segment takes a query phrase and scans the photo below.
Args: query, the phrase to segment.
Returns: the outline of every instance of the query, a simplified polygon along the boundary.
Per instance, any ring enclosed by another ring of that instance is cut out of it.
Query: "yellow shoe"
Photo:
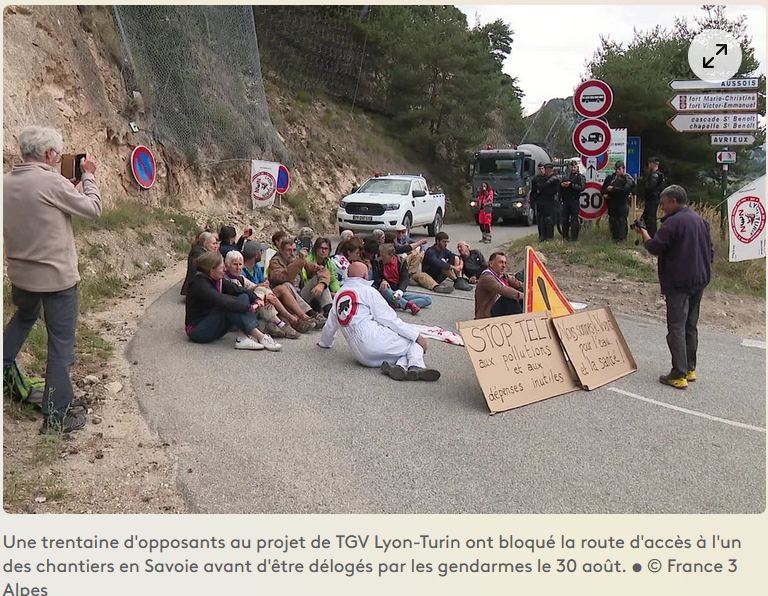
[[[697,380],[697,376],[695,371],[693,370],[688,372],[686,376],[686,380],[689,382],[694,382]]]
[[[664,375],[659,377],[659,382],[665,385],[670,386],[674,388],[684,390],[688,388],[688,382],[686,378],[672,378],[668,375]]]

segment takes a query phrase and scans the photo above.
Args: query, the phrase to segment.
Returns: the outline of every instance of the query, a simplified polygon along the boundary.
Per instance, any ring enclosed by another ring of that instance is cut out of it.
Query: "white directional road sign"
[[[754,134],[712,134],[710,137],[710,144],[713,145],[725,146],[732,145],[753,145],[756,141]]]
[[[721,151],[717,153],[716,158],[718,164],[731,164],[736,163],[736,159],[737,155],[736,152],[730,151]]]
[[[738,111],[756,111],[758,106],[758,92],[738,92],[734,93],[705,93],[677,94],[666,103],[679,112],[721,111],[725,110]]]
[[[576,111],[581,115],[587,118],[596,118],[605,115],[609,110],[613,101],[613,93],[610,87],[602,81],[596,80],[590,80],[583,83],[579,86],[574,94],[573,100]]]
[[[607,124],[601,120],[593,119],[581,121],[576,127],[573,134],[573,144],[576,150],[582,155],[589,157],[594,157],[599,156],[607,151],[611,143],[611,131]]]
[[[676,80],[669,83],[670,88],[674,90],[719,90],[724,91],[729,90],[758,89],[759,85],[759,79],[755,78],[738,78],[736,79],[730,79],[720,82],[698,80]]]
[[[667,124],[676,131],[688,133],[707,132],[750,132],[757,129],[757,114],[705,113],[707,114],[679,114],[668,120]]]

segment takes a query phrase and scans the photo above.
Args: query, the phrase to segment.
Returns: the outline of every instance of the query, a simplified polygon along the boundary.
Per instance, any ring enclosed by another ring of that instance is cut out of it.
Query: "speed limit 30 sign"
[[[607,203],[604,198],[601,191],[601,184],[594,182],[588,182],[585,187],[584,191],[581,193],[579,201],[580,211],[579,215],[584,219],[593,220],[602,216],[607,210]]]

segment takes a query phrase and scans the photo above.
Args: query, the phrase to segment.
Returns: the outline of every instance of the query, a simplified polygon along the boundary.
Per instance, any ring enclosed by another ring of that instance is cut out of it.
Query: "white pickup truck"
[[[431,194],[423,177],[419,175],[387,175],[370,177],[357,191],[343,198],[337,212],[337,220],[340,232],[346,229],[357,231],[380,229],[387,231],[393,230],[399,225],[403,225],[410,231],[411,227],[426,226],[430,236],[434,236],[442,228],[445,211],[445,194]]]

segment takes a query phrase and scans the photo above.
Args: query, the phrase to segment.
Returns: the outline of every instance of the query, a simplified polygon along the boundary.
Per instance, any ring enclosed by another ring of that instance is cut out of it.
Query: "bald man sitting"
[[[336,296],[318,345],[323,348],[332,348],[336,331],[341,330],[359,363],[367,367],[378,367],[391,378],[398,381],[407,380],[437,381],[440,377],[439,371],[427,368],[423,358],[427,348],[426,341],[414,327],[400,320],[368,278],[368,268],[363,262],[352,262],[349,267],[347,282]]]

